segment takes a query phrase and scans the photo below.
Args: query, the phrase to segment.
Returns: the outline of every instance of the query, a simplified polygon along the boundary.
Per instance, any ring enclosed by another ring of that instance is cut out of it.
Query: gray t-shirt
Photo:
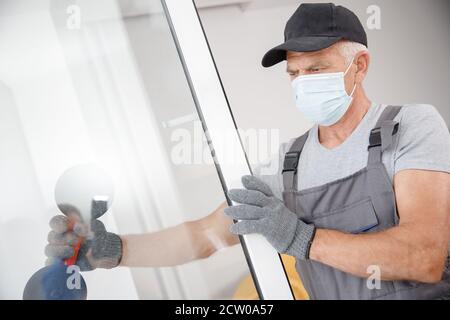
[[[418,169],[450,172],[450,134],[444,120],[432,105],[405,105],[394,120],[399,122],[399,129],[391,146],[383,154],[382,160],[392,181],[395,174],[401,170],[410,169]],[[386,105],[372,104],[362,120],[349,137],[340,145],[331,149],[325,147],[318,141],[318,126],[313,126],[301,154],[298,167],[298,188],[301,190],[325,184],[352,174],[363,168],[367,165],[368,155],[367,149],[370,131],[375,125]],[[254,174],[270,185],[276,196],[282,199],[283,184],[281,172],[285,154],[296,139],[292,139],[287,143],[283,143],[280,147],[279,153],[253,170]]]

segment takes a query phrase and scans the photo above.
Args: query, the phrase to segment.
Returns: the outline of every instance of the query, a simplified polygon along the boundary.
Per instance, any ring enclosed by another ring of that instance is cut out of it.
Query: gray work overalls
[[[382,162],[382,152],[389,148],[398,129],[398,123],[393,120],[402,107],[389,106],[384,110],[370,134],[368,150],[368,161],[367,166],[351,175],[323,185],[299,191],[297,189],[297,168],[301,152],[308,136],[308,132],[295,140],[289,151],[285,154],[283,169],[283,182],[284,186],[283,197],[285,205],[307,223],[312,223],[318,228],[333,229],[348,233],[364,233],[381,231],[393,227],[399,223],[393,186]],[[296,259],[296,268],[311,299],[432,299],[447,296],[450,292],[450,270],[448,260],[442,280],[435,284],[430,284],[408,281],[381,281],[380,289],[368,289],[367,279],[354,276],[316,261]]]

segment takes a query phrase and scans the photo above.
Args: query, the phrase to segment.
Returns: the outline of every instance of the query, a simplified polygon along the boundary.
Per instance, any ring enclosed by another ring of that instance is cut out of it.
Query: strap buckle
[[[372,129],[370,133],[368,150],[373,147],[377,147],[382,145],[381,131],[381,127],[377,127],[377,128]]]
[[[294,171],[294,173],[296,173],[300,156],[300,152],[296,151],[292,151],[294,152],[287,152],[285,155],[282,173]]]

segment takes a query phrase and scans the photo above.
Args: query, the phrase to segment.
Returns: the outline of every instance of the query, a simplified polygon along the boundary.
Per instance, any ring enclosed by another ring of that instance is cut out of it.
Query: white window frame
[[[209,144],[213,151],[213,155],[224,190],[242,187],[240,179],[243,175],[250,174],[251,172],[221,81],[193,0],[161,0],[173,35],[200,118],[204,127]],[[239,237],[249,265],[256,288],[261,299],[276,300],[290,300],[294,299],[292,291],[280,256],[262,235],[252,234]],[[226,161],[225,146],[235,146],[234,150],[239,150],[232,162]]]

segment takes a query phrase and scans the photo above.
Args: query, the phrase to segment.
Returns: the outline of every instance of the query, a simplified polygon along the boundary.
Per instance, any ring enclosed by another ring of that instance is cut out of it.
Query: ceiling
[[[299,0],[194,0],[198,9],[201,10],[229,6],[240,6],[242,10],[250,10],[267,8],[295,4],[299,3]],[[160,0],[118,0],[120,5],[122,14],[125,16],[133,16],[152,13],[161,12]],[[187,0],[179,0],[182,1],[189,1]]]

